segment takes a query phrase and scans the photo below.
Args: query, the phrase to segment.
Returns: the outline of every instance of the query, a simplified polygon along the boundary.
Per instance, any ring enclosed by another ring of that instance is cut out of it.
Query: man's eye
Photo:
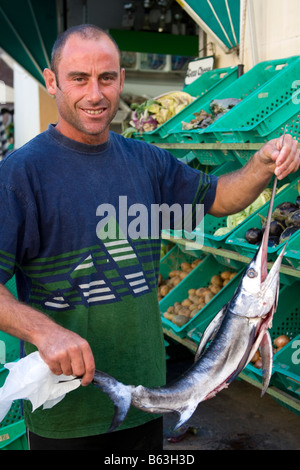
[[[106,75],[102,77],[102,80],[105,82],[110,82],[114,80],[114,76],[110,75]]]

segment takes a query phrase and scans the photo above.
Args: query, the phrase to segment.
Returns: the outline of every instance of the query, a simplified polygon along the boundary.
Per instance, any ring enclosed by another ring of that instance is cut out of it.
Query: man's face
[[[71,35],[63,48],[57,69],[57,83],[53,72],[46,68],[45,79],[49,93],[56,95],[59,118],[57,128],[62,134],[74,140],[84,143],[96,145],[105,142],[108,138],[109,126],[118,109],[120,96],[124,82],[124,70],[120,70],[119,53],[111,40],[105,36],[98,40],[81,39],[79,35]]]

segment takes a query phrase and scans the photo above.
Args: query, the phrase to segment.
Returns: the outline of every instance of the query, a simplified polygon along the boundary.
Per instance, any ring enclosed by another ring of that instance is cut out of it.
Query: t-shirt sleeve
[[[164,167],[161,185],[161,190],[162,200],[169,208],[176,203],[178,206],[178,214],[180,215],[179,207],[181,208],[184,219],[180,221],[180,217],[177,217],[178,224],[190,231],[194,229],[211,207],[215,198],[218,178],[216,176],[207,174],[203,172],[192,168],[188,165],[178,160],[167,152],[164,153]],[[176,215],[174,218],[174,226],[170,228],[176,229]],[[174,206],[174,211],[176,210],[176,206]]]
[[[37,221],[35,215],[35,211],[24,194],[16,189],[6,184],[0,184],[0,199],[1,203],[0,210],[0,281],[3,285],[14,275],[19,266],[35,255],[39,245],[38,236]]]

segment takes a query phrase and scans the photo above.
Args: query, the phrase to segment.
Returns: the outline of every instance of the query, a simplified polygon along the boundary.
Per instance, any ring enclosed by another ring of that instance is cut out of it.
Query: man
[[[121,431],[106,435],[113,413],[112,404],[107,396],[90,384],[96,367],[109,373],[125,383],[158,386],[165,382],[164,350],[156,290],[159,265],[160,240],[147,237],[133,239],[126,232],[127,227],[119,210],[124,197],[129,207],[146,207],[148,212],[154,204],[190,204],[193,209],[198,204],[204,204],[205,211],[218,217],[237,212],[252,202],[269,182],[274,172],[279,179],[299,169],[299,154],[296,142],[287,134],[283,146],[281,138],[265,144],[242,170],[218,179],[208,177],[180,163],[166,152],[144,143],[124,138],[109,131],[109,125],[116,113],[124,82],[124,70],[120,68],[120,55],[116,44],[106,33],[91,25],[82,25],[65,32],[54,45],[51,68],[44,71],[46,85],[50,94],[56,97],[59,116],[58,123],[1,162],[0,173],[1,220],[0,229],[0,280],[3,285],[16,273],[19,301],[13,298],[4,286],[0,284],[0,328],[24,341],[26,355],[37,348],[53,373],[82,376],[82,387],[67,395],[64,400],[49,410],[36,410],[33,414],[28,402],[24,402],[26,424],[30,431],[30,445],[32,449],[139,449],[156,450],[163,444],[161,419],[135,409],[131,409]],[[117,231],[107,230],[113,220]]]

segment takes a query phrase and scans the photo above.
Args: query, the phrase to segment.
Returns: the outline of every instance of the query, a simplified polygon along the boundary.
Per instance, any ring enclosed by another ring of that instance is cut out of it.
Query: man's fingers
[[[276,162],[275,175],[280,179],[282,179],[289,174],[294,172],[299,169],[300,159],[300,153],[298,149],[298,142],[289,135],[286,135],[285,137],[283,146],[280,151],[275,161]],[[282,145],[283,139],[280,139]]]
[[[54,337],[54,342],[50,344],[44,344],[44,347],[39,349],[41,356],[50,368],[51,372],[57,375],[71,375],[82,378],[81,384],[84,386],[89,384],[93,380],[95,369],[94,357],[90,347],[87,341],[78,335],[70,331],[58,328],[57,334]]]

